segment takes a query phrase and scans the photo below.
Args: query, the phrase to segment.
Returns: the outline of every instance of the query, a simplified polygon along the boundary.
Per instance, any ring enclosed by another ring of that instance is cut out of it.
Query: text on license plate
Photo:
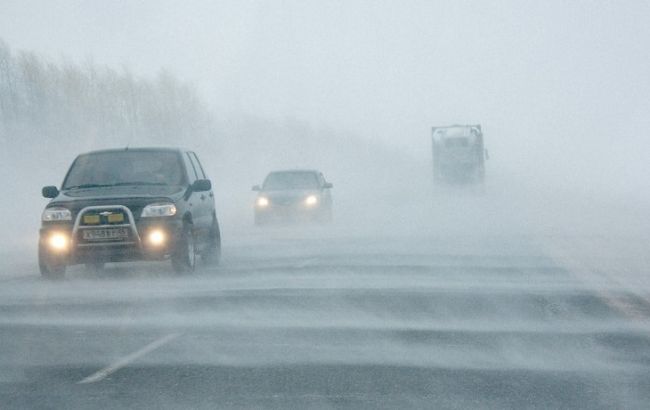
[[[115,228],[111,229],[89,229],[83,230],[83,239],[88,240],[109,240],[124,239],[129,237],[129,233],[127,228]]]

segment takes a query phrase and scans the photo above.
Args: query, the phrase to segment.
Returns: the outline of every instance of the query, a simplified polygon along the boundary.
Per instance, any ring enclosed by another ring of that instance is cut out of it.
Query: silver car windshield
[[[318,180],[316,176],[313,172],[275,172],[268,175],[263,185],[264,190],[275,190],[298,189],[316,189],[318,186]]]

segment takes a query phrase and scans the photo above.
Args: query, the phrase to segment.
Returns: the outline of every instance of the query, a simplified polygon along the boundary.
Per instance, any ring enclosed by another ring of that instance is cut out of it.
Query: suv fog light
[[[53,250],[61,252],[67,250],[69,245],[69,240],[68,236],[62,233],[52,233],[48,240],[49,247]]]
[[[164,232],[161,230],[158,229],[151,231],[148,236],[148,243],[154,246],[160,246],[164,244],[166,240],[166,236]]]

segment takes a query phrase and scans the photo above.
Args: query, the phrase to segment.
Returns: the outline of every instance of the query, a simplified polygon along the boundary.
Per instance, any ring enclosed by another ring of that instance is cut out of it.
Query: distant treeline
[[[8,181],[17,191],[25,187],[29,188],[27,199],[38,195],[38,187],[61,182],[71,161],[80,153],[96,149],[132,146],[179,146],[197,150],[218,190],[249,200],[251,184],[259,183],[269,170],[281,168],[318,168],[337,183],[337,193],[347,187],[356,191],[376,190],[378,180],[383,185],[408,186],[400,173],[395,172],[395,163],[402,163],[401,169],[413,167],[412,161],[393,149],[338,129],[325,126],[314,128],[309,122],[288,118],[283,121],[260,118],[254,114],[241,113],[217,117],[200,98],[193,88],[164,70],[153,79],[134,75],[127,67],[119,70],[89,62],[53,61],[30,52],[12,50],[0,38],[0,175],[16,176]],[[247,203],[240,208],[249,211]]]
[[[0,142],[6,151],[12,148],[40,147],[74,143],[81,149],[103,146],[127,145],[177,145],[178,141],[185,143],[203,142],[210,137],[213,126],[209,111],[190,86],[178,80],[168,72],[163,71],[154,80],[136,76],[126,68],[118,71],[89,62],[82,64],[70,62],[56,63],[29,52],[14,52],[0,38]]]

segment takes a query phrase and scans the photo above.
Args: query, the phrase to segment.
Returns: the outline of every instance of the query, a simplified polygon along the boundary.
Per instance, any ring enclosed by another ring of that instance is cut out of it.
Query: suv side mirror
[[[42,188],[42,195],[43,197],[51,199],[56,197],[59,195],[59,191],[56,186],[46,186]]]
[[[329,189],[333,188],[333,184],[329,182],[327,182],[323,185],[324,189]]]
[[[211,181],[208,179],[197,179],[192,185],[192,191],[197,192],[202,192],[211,190],[212,186],[211,185]]]
[[[252,187],[252,191],[261,191],[261,187],[259,185],[255,185]]]

